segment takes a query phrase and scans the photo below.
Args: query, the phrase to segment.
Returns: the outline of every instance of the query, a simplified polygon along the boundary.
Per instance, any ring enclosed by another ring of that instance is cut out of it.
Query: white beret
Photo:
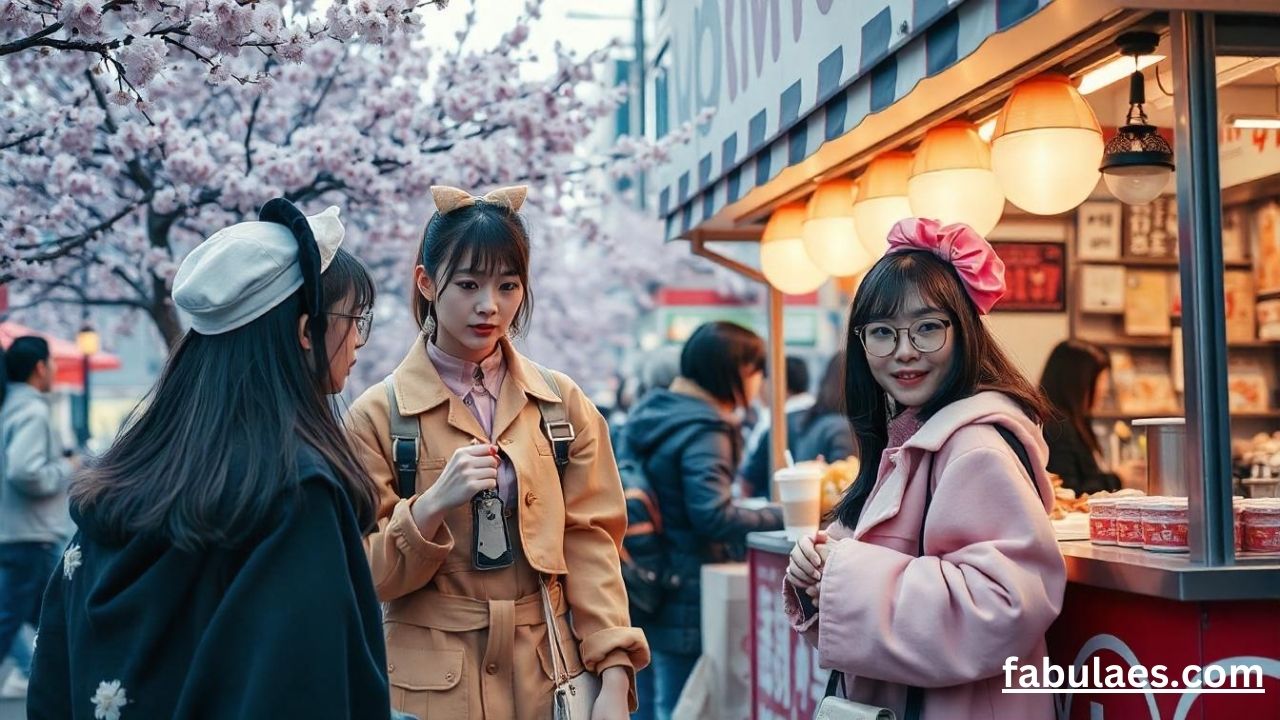
[[[303,284],[303,275],[298,259],[298,241],[288,227],[273,222],[253,221],[241,223],[219,230],[191,251],[183,260],[174,279],[172,295],[177,306],[190,317],[192,330],[205,335],[215,335],[237,329],[257,319],[285,300]],[[337,207],[331,206],[318,215],[306,217],[319,248],[322,273],[329,267],[344,237],[344,230]]]

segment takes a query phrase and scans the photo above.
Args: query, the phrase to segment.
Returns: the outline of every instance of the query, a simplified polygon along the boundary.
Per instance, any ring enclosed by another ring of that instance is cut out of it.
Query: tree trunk
[[[152,274],[151,308],[149,312],[168,348],[172,350],[184,334],[171,294],[171,290],[165,280]],[[179,216],[175,213],[167,214],[157,213],[148,205],[147,214],[147,229],[150,242],[153,247],[170,250],[169,234]]]
[[[184,334],[184,330],[179,319],[176,308],[166,289],[157,301],[153,302],[148,313],[153,321],[169,349],[172,350]],[[159,285],[163,286],[163,281],[160,281]]]

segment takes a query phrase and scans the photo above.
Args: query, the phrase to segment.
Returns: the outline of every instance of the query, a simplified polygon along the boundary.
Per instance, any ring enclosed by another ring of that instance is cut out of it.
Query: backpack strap
[[[421,433],[417,419],[404,416],[399,407],[395,392],[394,376],[388,375],[383,382],[388,402],[393,464],[396,472],[398,493],[401,498],[409,498],[415,495],[418,458]]]
[[[568,419],[561,392],[557,381],[551,371],[538,364],[531,362],[538,370],[549,387],[558,399],[554,402],[538,399],[537,402],[541,416],[544,432],[551,444],[558,472],[562,481],[565,469],[569,463],[571,446],[576,437],[575,429]]]
[[[1025,447],[1012,431],[998,424],[994,424],[995,429],[1014,452],[1031,480],[1033,489],[1036,489],[1035,473],[1030,459]],[[923,689],[918,686],[908,686],[904,720],[917,720],[922,717],[924,701]],[[933,465],[934,453],[930,453],[926,489],[926,497],[918,541],[918,556],[924,556],[924,541],[925,521],[933,498]]]

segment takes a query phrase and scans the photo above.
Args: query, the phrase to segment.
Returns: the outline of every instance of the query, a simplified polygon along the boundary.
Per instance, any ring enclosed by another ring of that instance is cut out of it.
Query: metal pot
[[[1132,424],[1146,429],[1147,470],[1146,493],[1152,496],[1187,497],[1189,493],[1186,469],[1186,420],[1181,417],[1135,419]]]

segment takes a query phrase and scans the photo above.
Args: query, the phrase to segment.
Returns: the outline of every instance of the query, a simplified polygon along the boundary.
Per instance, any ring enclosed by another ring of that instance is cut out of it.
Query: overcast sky
[[[633,33],[632,18],[635,0],[544,0],[542,17],[531,29],[529,48],[538,55],[538,61],[526,69],[527,77],[543,76],[554,67],[553,45],[558,40],[567,46],[584,54],[603,46],[614,38],[621,38],[629,44]],[[525,0],[477,0],[477,23],[470,42],[477,48],[492,47],[504,33],[511,29],[514,18],[523,14]],[[467,0],[450,0],[447,8],[441,12],[429,8],[423,12],[428,41],[448,48],[454,43],[454,34],[462,25],[471,3]]]

